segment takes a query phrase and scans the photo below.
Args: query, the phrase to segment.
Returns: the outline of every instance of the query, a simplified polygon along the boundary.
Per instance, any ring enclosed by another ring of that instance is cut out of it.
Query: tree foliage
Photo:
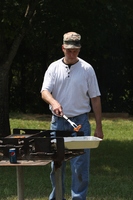
[[[80,56],[92,65],[96,72],[98,79],[102,96],[103,112],[127,112],[133,115],[133,71],[132,64],[133,42],[133,2],[130,0],[125,1],[123,0],[116,1],[102,0],[83,0],[63,1],[43,0],[41,1],[25,0],[21,2],[17,0],[7,1],[0,2],[1,11],[0,12],[1,19],[0,28],[0,44],[1,48],[0,53],[0,71],[7,75],[5,79],[9,90],[10,104],[10,111],[35,112],[48,113],[48,106],[41,100],[40,91],[44,73],[51,62],[63,56],[61,49],[62,41],[62,36],[65,32],[72,31],[76,31],[80,33],[82,37],[82,47]],[[3,65],[8,59],[9,53],[13,53],[12,46],[14,42],[23,32],[24,31],[23,39],[15,50],[15,52],[7,69],[3,70]],[[3,97],[4,91],[0,90],[0,102]],[[33,14],[35,16],[32,21],[32,26],[29,26]],[[1,103],[0,108],[2,109],[3,105]],[[0,81],[2,76],[0,75]]]
[[[0,38],[1,49],[0,56],[0,135],[7,136],[10,132],[9,115],[8,102],[8,98],[9,88],[8,90],[9,75],[10,69],[14,58],[20,45],[23,38],[26,33],[27,29],[31,23],[33,17],[35,12],[36,1],[33,2],[31,1],[28,2],[27,7],[24,13],[22,20],[18,21],[18,23],[16,23],[17,19],[15,20],[14,16],[12,15],[12,5],[14,6],[13,8],[19,5],[16,1],[14,1],[10,3],[6,0],[5,3],[1,3],[1,12],[0,17],[1,15],[1,20],[0,29],[1,27]],[[15,31],[12,31],[12,27],[14,30],[15,27],[19,29]],[[8,13],[10,7],[11,11]]]

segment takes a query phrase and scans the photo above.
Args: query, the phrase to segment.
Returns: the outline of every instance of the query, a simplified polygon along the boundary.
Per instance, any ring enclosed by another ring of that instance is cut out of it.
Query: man
[[[73,130],[73,127],[61,116],[64,114],[77,124],[82,126],[80,130],[83,131],[85,136],[89,136],[91,134],[89,121],[88,120],[88,114],[91,110],[90,103],[90,99],[92,105],[93,111],[95,115],[96,127],[95,131],[94,136],[101,138],[103,138],[102,126],[101,119],[101,108],[100,93],[96,77],[94,70],[90,64],[78,57],[81,47],[80,41],[82,37],[77,33],[73,32],[69,32],[63,35],[63,41],[62,50],[64,54],[64,57],[52,63],[48,68],[45,74],[41,92],[42,96],[42,99],[48,103],[53,114],[52,116],[51,127],[52,130]],[[72,181],[71,192],[72,200],[86,200],[87,193],[88,189],[89,179],[90,153],[90,149],[86,149],[84,155],[78,156],[70,160],[71,165],[72,177]],[[53,189],[50,195],[49,200],[55,200],[54,171],[52,167],[51,180]],[[63,178],[64,182],[64,176],[65,163],[63,163],[62,166]],[[62,187],[63,189],[63,195],[62,199],[64,199],[65,188],[63,183]]]

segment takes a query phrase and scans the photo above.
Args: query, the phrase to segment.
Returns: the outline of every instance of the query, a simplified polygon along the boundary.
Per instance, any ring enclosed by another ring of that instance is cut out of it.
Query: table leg
[[[23,171],[23,167],[21,166],[16,166],[17,178],[17,190],[18,200],[24,200],[24,186]]]
[[[55,190],[56,200],[62,200],[62,174],[61,170],[62,172],[61,168],[60,166],[60,168],[56,168],[55,171],[55,188],[56,186]]]

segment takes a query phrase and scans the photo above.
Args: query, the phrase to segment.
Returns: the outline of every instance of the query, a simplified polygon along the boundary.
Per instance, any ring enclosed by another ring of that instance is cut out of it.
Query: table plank
[[[10,161],[8,160],[3,160],[1,161],[0,162],[0,166],[44,166],[50,163],[52,161],[50,160],[37,160],[35,161],[29,160],[30,161],[26,160],[18,160],[17,163],[10,163]]]

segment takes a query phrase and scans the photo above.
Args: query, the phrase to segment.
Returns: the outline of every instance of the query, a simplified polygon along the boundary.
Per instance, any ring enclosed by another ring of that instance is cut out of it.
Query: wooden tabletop
[[[34,161],[30,160],[29,161],[27,160],[18,160],[17,163],[10,163],[10,161],[8,160],[1,160],[0,162],[0,166],[44,166],[50,163],[52,161],[50,160],[38,160]]]

